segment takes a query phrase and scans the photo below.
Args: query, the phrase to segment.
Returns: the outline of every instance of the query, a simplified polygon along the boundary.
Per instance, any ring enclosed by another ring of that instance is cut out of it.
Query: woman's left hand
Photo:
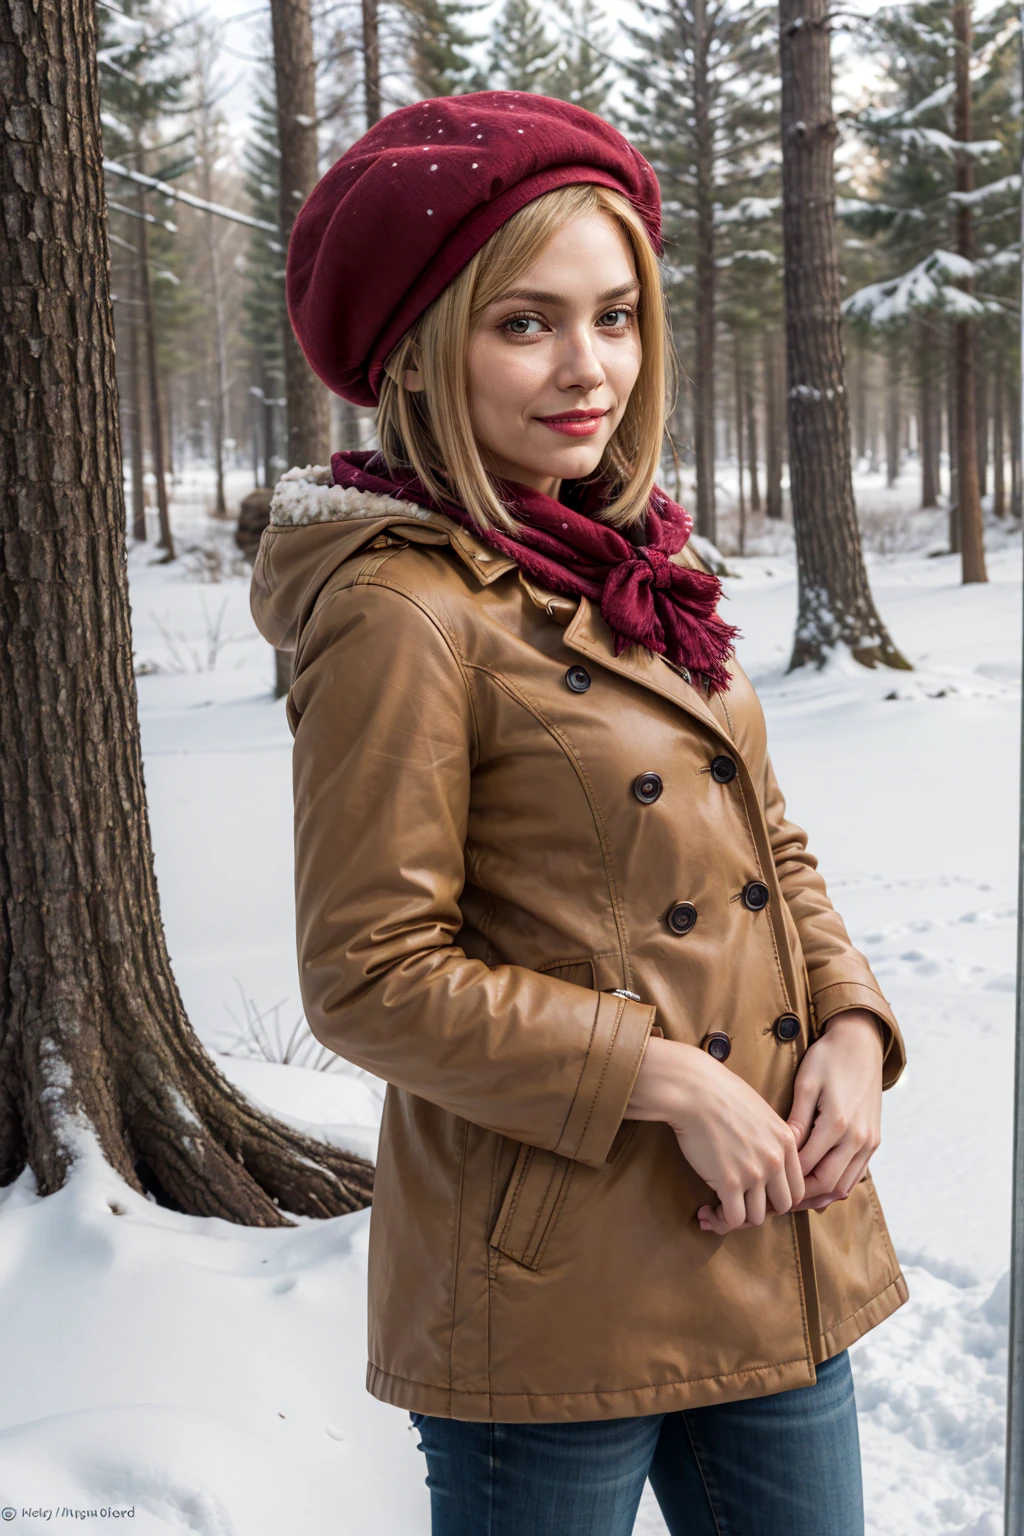
[[[823,1209],[836,1200],[845,1199],[867,1170],[869,1160],[880,1144],[883,1048],[879,1028],[873,1013],[856,1007],[831,1016],[822,1035],[808,1048],[797,1071],[792,1108],[787,1122],[796,1137],[805,1184],[804,1198],[792,1210]],[[702,1229],[726,1235],[720,1207],[702,1221]]]
[[[807,1050],[796,1075],[793,1103],[788,1123],[796,1135],[805,1182],[805,1198],[796,1209],[822,1209],[835,1200],[845,1199],[867,1171],[869,1160],[880,1144],[883,1048],[876,1017],[867,1010],[854,1008],[830,1017],[823,1034]]]

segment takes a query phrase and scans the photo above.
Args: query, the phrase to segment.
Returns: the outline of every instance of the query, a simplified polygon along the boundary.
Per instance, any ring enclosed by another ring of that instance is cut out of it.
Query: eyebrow
[[[497,304],[513,299],[559,307],[568,307],[571,301],[567,296],[540,290],[510,289],[498,296],[492,303]],[[598,296],[596,303],[604,304],[640,290],[639,281],[634,280],[608,290]]]

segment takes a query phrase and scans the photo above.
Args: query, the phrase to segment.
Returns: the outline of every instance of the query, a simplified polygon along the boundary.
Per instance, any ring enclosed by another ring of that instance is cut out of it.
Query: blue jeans
[[[645,1480],[649,1478],[671,1536],[864,1536],[859,1444],[852,1376],[846,1351],[817,1367],[817,1384],[759,1398],[651,1416],[552,1424],[480,1423],[411,1414],[426,1453],[433,1536],[630,1536]]]

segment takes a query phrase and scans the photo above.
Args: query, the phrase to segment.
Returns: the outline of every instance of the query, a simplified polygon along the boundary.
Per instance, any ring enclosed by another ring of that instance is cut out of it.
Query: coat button
[[[768,886],[760,881],[751,881],[744,888],[742,892],[742,900],[747,909],[753,911],[761,911],[767,906],[770,898],[770,892]]]
[[[660,797],[663,787],[662,779],[657,773],[649,772],[640,775],[633,781],[632,790],[636,799],[643,804],[652,804]]]
[[[705,1049],[716,1061],[723,1062],[729,1057],[731,1051],[731,1041],[728,1035],[723,1032],[716,1031],[708,1035],[703,1043]]]
[[[718,784],[729,784],[736,776],[738,771],[737,766],[733,759],[725,755],[718,755],[712,761],[710,767],[711,775]]]
[[[684,935],[690,932],[697,922],[697,910],[691,902],[680,902],[673,905],[669,910],[666,916],[667,924],[676,935]]]
[[[565,674],[565,682],[572,691],[578,693],[584,693],[591,685],[591,678],[589,672],[582,666],[571,666]]]
[[[789,1013],[784,1013],[777,1018],[773,1026],[776,1037],[780,1042],[790,1042],[796,1039],[801,1033],[801,1024],[799,1019],[796,1015]]]

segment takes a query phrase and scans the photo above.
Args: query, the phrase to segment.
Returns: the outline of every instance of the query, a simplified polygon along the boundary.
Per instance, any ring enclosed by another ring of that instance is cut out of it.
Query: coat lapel
[[[694,717],[736,750],[726,725],[716,717],[699,691],[689,683],[664,659],[638,646],[629,647],[619,656],[615,655],[611,631],[588,599],[581,598],[576,613],[565,630],[565,642],[567,646],[606,668],[664,697]]]

